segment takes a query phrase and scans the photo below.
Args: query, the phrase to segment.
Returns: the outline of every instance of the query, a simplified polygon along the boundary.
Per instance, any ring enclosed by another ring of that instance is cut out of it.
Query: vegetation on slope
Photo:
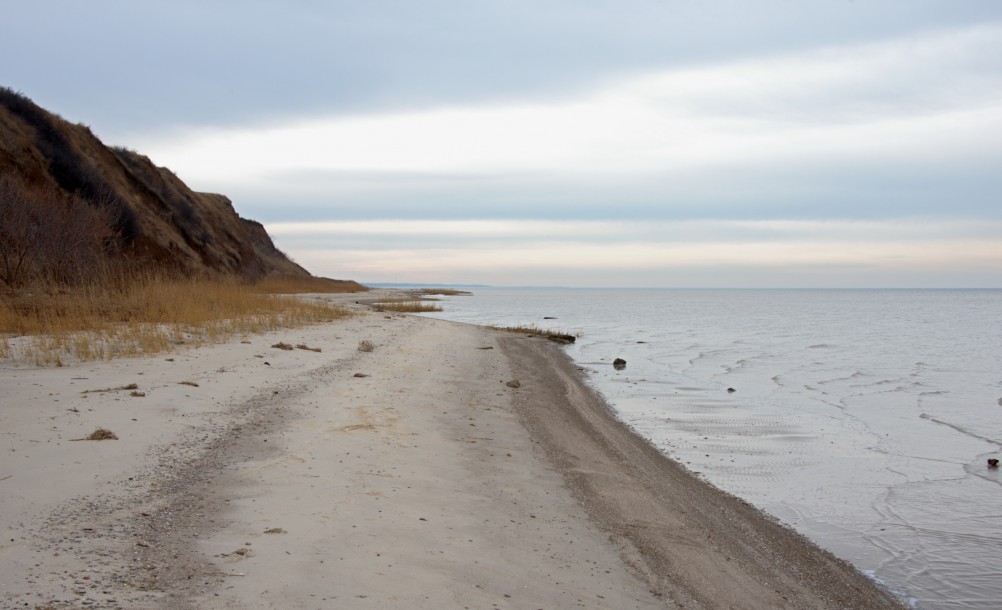
[[[46,365],[170,351],[178,346],[224,341],[236,336],[336,319],[351,313],[322,300],[273,295],[366,291],[355,282],[313,277],[276,248],[262,225],[238,216],[225,196],[193,192],[170,171],[153,165],[148,158],[127,149],[105,147],[86,126],[71,124],[10,89],[0,87],[0,356],[24,363]]]
[[[278,250],[260,224],[240,217],[226,196],[194,192],[169,170],[154,165],[149,158],[128,149],[107,147],[85,126],[71,123],[33,103],[29,98],[0,86],[0,175],[5,181],[0,197],[0,216],[14,220],[0,223],[0,228],[11,227],[0,239],[0,250],[15,245],[24,249],[30,235],[52,234],[63,219],[80,229],[80,239],[112,259],[138,267],[185,274],[236,276],[252,280],[275,274],[308,277],[309,273]],[[63,275],[49,266],[52,256],[34,256],[34,267],[10,267],[0,282],[7,285],[27,283],[34,275]],[[64,283],[76,281],[71,275],[57,280]]]

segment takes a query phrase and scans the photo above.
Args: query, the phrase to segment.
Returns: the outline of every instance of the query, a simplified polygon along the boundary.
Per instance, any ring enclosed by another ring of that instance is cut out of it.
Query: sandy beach
[[[857,571],[740,501],[691,476],[620,424],[553,343],[472,326],[376,311],[348,295],[334,297],[357,309],[360,316],[326,325],[248,337],[244,341],[134,359],[42,369],[0,368],[0,528],[0,605],[5,608],[894,608],[901,606]],[[80,441],[100,427],[112,431],[118,440]],[[311,349],[277,349],[278,341]]]

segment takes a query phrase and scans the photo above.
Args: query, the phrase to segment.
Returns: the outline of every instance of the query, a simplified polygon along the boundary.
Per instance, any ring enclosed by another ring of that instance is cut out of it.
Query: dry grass
[[[553,341],[564,344],[574,343],[581,334],[570,334],[559,330],[543,329],[535,325],[496,326],[495,324],[488,327],[496,330],[536,336],[541,336]]]
[[[263,294],[271,294],[348,293],[369,291],[369,288],[352,281],[340,280],[318,277],[305,278],[286,276],[273,276],[261,280],[250,286],[253,292]]]
[[[75,361],[109,360],[113,358],[146,355],[175,350],[179,347],[225,342],[239,336],[330,321],[353,315],[348,309],[321,301],[261,293],[262,285],[270,292],[276,285],[263,284],[249,286],[236,281],[215,281],[192,279],[166,279],[150,276],[100,285],[69,289],[42,287],[0,294],[0,332],[7,335],[0,347],[0,357],[38,366],[58,366]]]
[[[533,335],[545,335],[552,331],[542,329],[533,323],[532,325],[512,325],[508,326],[488,325],[488,328],[501,331]]]
[[[374,307],[378,310],[403,313],[438,312],[442,311],[442,307],[435,304],[417,301],[390,301],[375,304]]]
[[[373,305],[377,307],[383,305],[388,304],[411,303],[417,301],[435,301],[438,299],[430,298],[417,298],[413,296],[404,296],[402,297],[390,297],[379,300],[379,301]]]
[[[362,340],[364,341],[360,341],[357,348],[359,352],[372,352],[375,348],[374,344],[367,340]]]

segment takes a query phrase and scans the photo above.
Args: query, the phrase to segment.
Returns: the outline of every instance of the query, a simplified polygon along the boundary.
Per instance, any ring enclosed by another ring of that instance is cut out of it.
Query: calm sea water
[[[714,484],[752,502],[906,597],[919,609],[994,609],[1002,607],[1002,476],[986,467],[987,457],[1002,457],[1002,291],[812,290],[656,290],[478,289],[473,296],[447,297],[438,318],[481,324],[530,324],[581,335],[567,350],[621,417],[670,456]],[[610,365],[617,356],[628,362],[620,372]]]

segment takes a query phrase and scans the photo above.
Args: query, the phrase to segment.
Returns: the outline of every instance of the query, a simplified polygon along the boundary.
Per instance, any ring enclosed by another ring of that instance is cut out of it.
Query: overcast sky
[[[5,28],[0,40],[0,81],[71,121],[86,123],[107,143],[132,147],[171,169],[195,189],[228,194],[241,214],[264,222],[280,247],[316,274],[374,282],[478,283],[511,285],[742,287],[1002,287],[1002,1],[676,0],[187,1],[0,1]]]

